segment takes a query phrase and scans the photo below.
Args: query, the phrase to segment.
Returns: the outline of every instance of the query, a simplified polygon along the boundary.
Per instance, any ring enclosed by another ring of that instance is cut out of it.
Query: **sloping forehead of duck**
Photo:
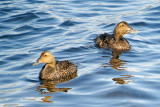
[[[46,52],[42,52],[41,55],[42,56],[46,54],[47,55],[50,53],[48,52],[44,51]]]
[[[128,26],[129,26],[128,23],[123,21],[124,22],[120,22],[118,25],[124,24]]]

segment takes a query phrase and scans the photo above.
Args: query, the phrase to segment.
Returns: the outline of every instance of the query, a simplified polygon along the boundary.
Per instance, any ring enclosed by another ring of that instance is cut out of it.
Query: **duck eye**
[[[46,56],[48,55],[43,55]]]

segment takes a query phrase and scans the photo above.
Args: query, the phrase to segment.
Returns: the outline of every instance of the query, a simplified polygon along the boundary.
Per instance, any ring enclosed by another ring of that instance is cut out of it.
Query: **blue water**
[[[51,106],[86,107],[97,106],[106,107],[160,107],[160,101],[160,53],[160,0],[80,0],[0,0],[0,80],[0,106]],[[69,60],[75,63],[78,67],[78,72],[71,78],[65,80],[49,82],[43,82],[38,79],[38,76],[43,64],[38,65],[33,67],[32,65],[38,58],[41,52],[46,50],[51,51],[57,60]],[[123,53],[113,53],[109,50],[99,49],[94,46],[94,39],[100,34],[105,32],[112,33],[114,28],[119,21],[127,21],[133,28],[138,30],[138,34],[126,34],[125,37],[131,45],[131,50]],[[120,56],[116,60],[112,56]]]

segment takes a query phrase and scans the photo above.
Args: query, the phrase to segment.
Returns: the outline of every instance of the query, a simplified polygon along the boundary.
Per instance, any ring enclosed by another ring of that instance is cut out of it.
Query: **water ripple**
[[[159,47],[160,39],[160,15],[159,8],[160,10],[159,0],[147,0],[137,1],[123,0],[119,1],[115,0],[102,1],[96,0],[92,1],[88,0],[61,0],[57,1],[49,0],[22,0],[18,1],[2,0],[0,2],[0,32],[0,65],[1,69],[0,74],[0,82],[1,86],[0,91],[0,106],[80,106],[93,106],[130,107],[135,106],[156,107],[160,105],[159,100],[159,79],[160,51]],[[37,78],[44,63],[34,67],[32,65],[37,59],[42,51],[51,51],[57,60],[69,60],[75,63],[78,69],[77,76],[70,80],[63,82],[45,84]],[[131,45],[131,50],[123,53],[113,52],[95,47],[94,40],[99,34],[106,33],[113,33],[114,26],[121,21],[126,21],[134,28],[138,30],[138,34],[126,34],[125,37]],[[113,57],[117,56],[116,59]]]

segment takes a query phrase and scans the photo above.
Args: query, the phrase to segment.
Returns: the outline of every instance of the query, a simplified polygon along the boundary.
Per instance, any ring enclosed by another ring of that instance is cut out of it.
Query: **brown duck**
[[[66,76],[71,75],[76,72],[77,72],[77,69],[75,65],[71,62],[67,60],[63,61],[56,61],[55,58],[50,52],[46,51],[44,52],[42,52],[40,58],[32,65],[36,65],[40,63],[46,63],[42,69],[40,73],[39,78],[43,80],[56,80],[61,78],[65,78]]]
[[[124,34],[131,33],[137,33],[137,30],[136,30],[129,26],[127,22],[121,21],[123,22],[118,23],[114,30],[114,34],[111,35],[107,33],[102,34],[95,39],[96,45],[100,48],[110,48],[116,50],[129,50],[130,48],[130,46],[128,42],[123,36]]]

